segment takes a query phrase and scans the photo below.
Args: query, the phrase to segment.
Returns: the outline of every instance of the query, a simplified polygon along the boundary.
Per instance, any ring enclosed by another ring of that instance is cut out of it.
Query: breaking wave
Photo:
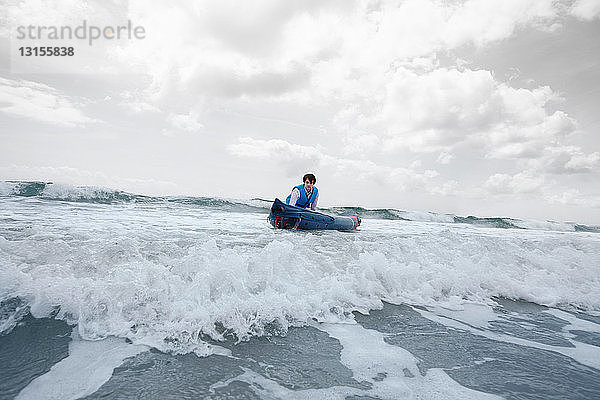
[[[0,196],[35,197],[50,200],[107,204],[132,203],[173,203],[207,208],[233,212],[251,212],[268,213],[272,200],[256,198],[249,200],[242,200],[208,197],[174,196],[154,197],[91,186],[74,186],[48,182],[12,181],[0,182]],[[324,212],[339,213],[346,211],[352,211],[358,214],[361,218],[391,220],[467,224],[491,228],[512,229],[524,229],[600,233],[600,226],[593,226],[570,222],[541,221],[525,220],[503,217],[492,217],[462,216],[429,212],[408,211],[389,208],[379,209],[369,209],[361,207],[333,207],[319,209]]]

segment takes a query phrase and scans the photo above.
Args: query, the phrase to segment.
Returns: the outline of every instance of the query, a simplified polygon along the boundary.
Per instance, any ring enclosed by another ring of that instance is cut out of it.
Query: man
[[[316,182],[316,177],[312,174],[305,174],[302,179],[304,183],[293,188],[291,194],[286,198],[286,203],[290,205],[302,208],[309,208],[315,212],[319,196],[318,189],[314,185]]]

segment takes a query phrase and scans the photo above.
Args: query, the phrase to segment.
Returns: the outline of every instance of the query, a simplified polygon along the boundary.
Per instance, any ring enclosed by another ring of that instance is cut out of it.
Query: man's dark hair
[[[308,179],[312,184],[315,184],[316,182],[316,176],[310,173],[309,174],[305,174],[302,179],[302,182],[304,182]]]

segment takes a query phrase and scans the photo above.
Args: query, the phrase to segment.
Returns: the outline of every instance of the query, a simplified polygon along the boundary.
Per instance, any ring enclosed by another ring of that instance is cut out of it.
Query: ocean
[[[600,399],[600,227],[587,224],[414,212],[401,210],[353,208],[363,220],[360,229],[351,232],[274,230],[266,220],[272,199],[239,200],[204,197],[153,197],[100,188],[17,181],[0,183],[0,399]],[[321,211],[335,213],[349,208],[332,208]]]

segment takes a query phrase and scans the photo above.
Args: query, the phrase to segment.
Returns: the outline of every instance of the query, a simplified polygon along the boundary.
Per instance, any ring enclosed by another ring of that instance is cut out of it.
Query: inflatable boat
[[[268,220],[273,227],[280,229],[315,230],[354,230],[360,225],[361,221],[356,213],[349,211],[339,215],[333,216],[289,205],[284,203],[278,199],[275,199],[269,215]]]

